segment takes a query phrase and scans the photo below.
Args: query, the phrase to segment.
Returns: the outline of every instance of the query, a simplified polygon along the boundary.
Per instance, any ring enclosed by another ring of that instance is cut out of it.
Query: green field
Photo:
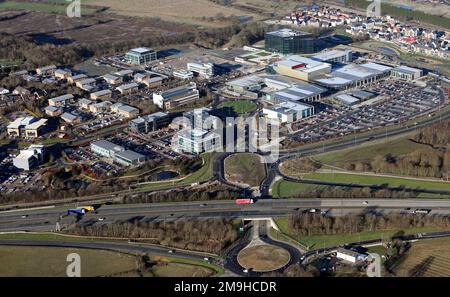
[[[224,161],[224,167],[225,175],[226,179],[232,182],[243,183],[250,185],[252,187],[259,186],[262,181],[266,176],[265,167],[258,155],[250,153],[239,153],[227,157]]]
[[[307,236],[297,235],[290,230],[288,223],[288,218],[275,218],[275,221],[282,233],[305,246],[309,247],[309,249],[314,249],[333,246],[350,243],[356,243],[362,241],[376,239],[382,239],[387,240],[399,231],[403,231],[407,234],[413,234],[423,232],[429,232],[437,230],[429,227],[413,228],[404,230],[398,229],[371,231],[363,232],[352,234],[339,234],[327,235]]]
[[[67,248],[37,247],[22,247],[0,246],[0,276],[37,276],[42,277],[46,276],[51,277],[61,276],[62,277],[66,276],[66,269],[69,264],[67,261],[67,255],[71,253],[76,253],[80,255],[81,261],[81,276],[85,277],[106,276],[118,273],[131,271],[136,269],[135,258],[134,256],[115,252],[85,249]]]
[[[153,274],[157,277],[208,277],[213,275],[214,271],[208,268],[202,266],[182,264],[180,263],[168,263],[167,265],[161,266],[155,266],[152,270]]]
[[[384,155],[391,154],[395,156],[406,154],[418,149],[427,147],[424,145],[416,143],[408,139],[408,137],[404,137],[386,142],[384,141],[380,141],[374,144],[363,146],[359,146],[356,148],[352,148],[323,154],[315,156],[314,159],[322,163],[340,167],[350,162],[355,162],[370,161],[377,155]]]
[[[412,245],[411,249],[406,253],[404,258],[400,262],[396,268],[395,266],[394,273],[398,276],[429,277],[450,277],[450,238],[439,238],[437,239],[432,239],[415,242]]]
[[[244,100],[237,100],[239,101],[234,101],[224,102],[218,105],[218,108],[224,109],[225,108],[230,108],[234,111],[233,112],[238,114],[242,114],[254,111],[257,107],[256,104],[250,101]]]
[[[59,13],[66,13],[68,4],[66,5],[58,5],[58,3],[46,3],[26,2],[6,1],[0,3],[0,9],[9,9],[26,10],[42,12]],[[96,12],[96,9],[90,8],[82,7],[81,12],[82,15],[92,14]],[[67,3],[69,2],[64,2]]]
[[[417,180],[412,179],[391,177],[381,176],[374,176],[353,174],[339,173],[309,173],[304,175],[304,179],[323,181],[330,182],[345,183],[358,184],[379,186],[384,185],[391,187],[405,187],[413,189],[424,189],[443,190],[450,191],[450,182],[431,181]]]
[[[272,189],[272,196],[275,198],[291,197],[303,192],[313,190],[326,188],[328,186],[316,185],[306,184],[293,182],[282,180],[278,180],[273,184]]]

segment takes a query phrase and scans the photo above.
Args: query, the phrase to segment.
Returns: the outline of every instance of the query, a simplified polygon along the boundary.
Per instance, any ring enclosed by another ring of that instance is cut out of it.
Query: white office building
[[[182,152],[197,154],[216,150],[222,147],[222,143],[221,136],[217,133],[214,132],[195,128],[197,129],[183,129],[177,132],[177,146],[176,150]]]
[[[43,145],[32,145],[26,149],[20,151],[20,154],[13,159],[13,165],[18,168],[21,169],[28,171],[42,164],[44,160],[44,157],[45,149]]]
[[[189,62],[191,63],[187,63],[187,70],[197,74],[202,77],[206,78],[210,78],[214,76],[214,64],[212,63],[207,63]]]

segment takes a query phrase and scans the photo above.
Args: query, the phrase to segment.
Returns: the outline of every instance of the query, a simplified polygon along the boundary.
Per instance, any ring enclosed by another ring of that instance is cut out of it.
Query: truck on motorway
[[[84,214],[90,211],[94,211],[94,207],[92,206],[81,206],[74,209],[70,209],[68,210],[68,214],[72,213],[77,214]]]
[[[413,212],[413,214],[429,214],[431,211],[431,209],[415,209]]]
[[[77,214],[84,214],[87,212],[83,209],[82,209],[76,208],[78,209],[69,209],[67,213],[70,214],[72,213]]]
[[[238,204],[250,204],[254,203],[254,200],[252,199],[236,199],[235,203]]]

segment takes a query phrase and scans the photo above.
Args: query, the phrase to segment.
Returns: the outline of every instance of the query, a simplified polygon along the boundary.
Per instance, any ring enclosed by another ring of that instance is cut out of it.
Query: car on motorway
[[[243,269],[244,274],[245,273],[248,273],[250,271],[247,269]]]
[[[27,215],[22,215],[21,218],[27,218],[29,216]]]
[[[368,201],[363,201],[362,204],[364,205],[368,205]]]
[[[208,257],[204,257],[203,260],[205,261],[209,261],[209,258]]]
[[[199,205],[202,207],[204,207],[208,205],[204,203]]]
[[[176,251],[172,249],[167,252],[170,254],[172,254]]]
[[[103,221],[107,219],[104,217],[100,217],[102,218],[98,218],[98,221]]]

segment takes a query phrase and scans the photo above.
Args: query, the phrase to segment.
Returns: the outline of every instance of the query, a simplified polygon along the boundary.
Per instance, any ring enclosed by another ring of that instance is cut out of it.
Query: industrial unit
[[[420,69],[418,69],[402,65],[402,66],[395,67],[395,68],[391,70],[391,76],[406,80],[414,80],[419,78],[423,76],[423,71]]]
[[[374,82],[379,79],[389,76],[391,71],[392,67],[370,62],[362,64],[350,64],[343,67],[337,69],[326,75],[320,76],[313,81],[328,88],[333,89],[345,89],[362,86]]]

